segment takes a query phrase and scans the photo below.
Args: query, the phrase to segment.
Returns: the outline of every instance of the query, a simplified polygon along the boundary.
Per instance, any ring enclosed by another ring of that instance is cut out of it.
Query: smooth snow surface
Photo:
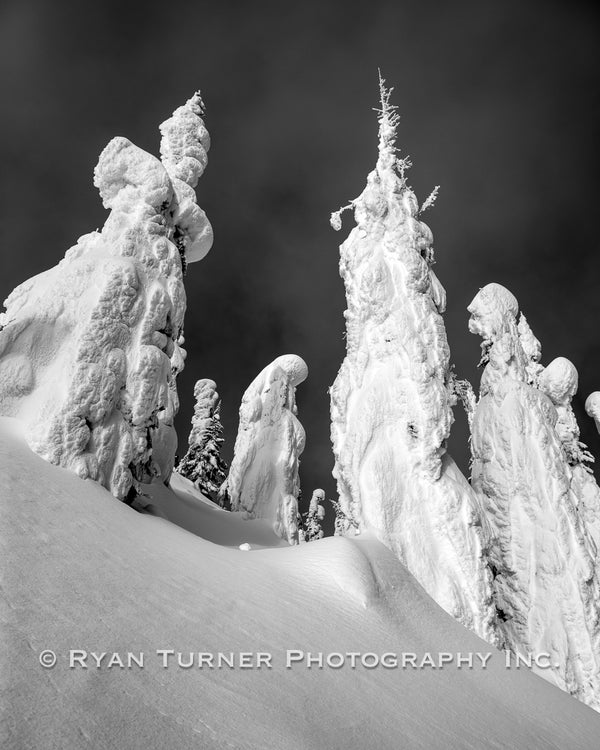
[[[335,461],[334,469],[347,535],[369,530],[390,548],[437,602],[460,622],[491,642],[495,641],[495,614],[491,601],[491,575],[484,556],[489,537],[477,497],[445,449],[453,419],[452,406],[456,402],[443,317],[446,295],[432,268],[434,260],[432,231],[419,219],[419,205],[403,174],[407,164],[398,160],[395,142],[398,119],[382,81],[382,107],[379,118],[379,153],[376,168],[369,174],[364,192],[351,203],[357,225],[340,248],[340,272],[344,281],[348,306],[345,313],[347,353],[331,390],[332,439]],[[341,211],[331,217],[335,229],[341,228]]]
[[[306,363],[297,355],[289,354],[279,357],[261,371],[244,393],[239,413],[239,426],[230,471],[224,487],[233,511],[241,511],[245,518],[260,518],[268,520],[277,534],[292,544],[298,541],[299,458],[305,446],[305,432],[297,417],[295,397],[296,387],[304,381],[309,373]]]
[[[183,502],[206,512],[205,536],[215,538],[213,519],[227,519],[218,531],[227,547],[196,536],[158,517],[136,513],[99,486],[41,460],[19,439],[13,420],[0,420],[0,477],[2,592],[1,746],[10,750],[34,748],[69,750],[200,748],[204,750],[503,750],[574,750],[598,748],[600,716],[526,670],[505,670],[503,656],[496,651],[485,670],[445,666],[443,670],[319,668],[284,668],[286,649],[328,653],[335,652],[488,652],[490,647],[444,614],[386,548],[373,539],[331,538],[298,546],[254,551],[237,550],[239,527],[259,527],[189,494]],[[156,649],[190,652],[271,652],[273,669],[163,669]],[[70,649],[123,654],[144,651],[144,669],[68,668],[65,659]],[[42,669],[37,658],[42,649],[54,649],[59,659],[54,669]],[[227,522],[235,522],[227,539]]]
[[[5,302],[6,312],[0,316],[0,415],[19,417],[27,424],[27,440],[32,449],[48,461],[69,468],[83,478],[94,478],[119,498],[125,498],[135,482],[147,483],[157,476],[167,480],[172,470],[177,438],[172,424],[178,408],[176,377],[184,363],[182,330],[186,301],[181,264],[205,255],[212,242],[212,231],[203,211],[196,205],[193,187],[205,167],[209,139],[201,117],[203,104],[197,94],[161,126],[163,162],[121,137],[115,138],[103,150],[93,176],[104,204],[111,212],[102,230],[83,236],[58,265],[18,286]]]
[[[507,647],[518,653],[550,653],[553,670],[544,670],[544,676],[595,708],[600,708],[600,588],[596,566],[597,549],[592,537],[600,515],[599,492],[592,474],[587,471],[585,446],[579,443],[579,431],[570,403],[577,388],[577,372],[572,363],[561,357],[544,368],[538,365],[539,347],[532,346],[533,334],[525,326],[517,324],[518,302],[508,290],[495,283],[482,288],[471,304],[469,329],[483,337],[482,351],[485,367],[481,380],[481,393],[472,424],[472,483],[481,498],[494,533],[489,555],[495,571],[494,586],[495,603],[500,615],[499,628]]]

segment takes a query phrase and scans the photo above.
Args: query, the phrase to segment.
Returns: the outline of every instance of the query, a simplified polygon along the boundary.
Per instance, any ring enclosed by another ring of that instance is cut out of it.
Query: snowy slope
[[[387,549],[372,538],[354,539],[333,538],[299,546],[246,552],[230,548],[253,536],[266,542],[272,533],[261,521],[245,522],[246,535],[232,515],[189,495],[183,501],[171,493],[173,508],[184,503],[195,522],[205,517],[207,541],[156,516],[138,514],[99,486],[42,460],[27,448],[13,420],[0,420],[0,466],[3,668],[0,674],[3,714],[0,743],[5,748],[111,749],[116,748],[238,748],[262,750],[408,749],[597,748],[600,729],[599,715],[529,672],[506,670],[498,653],[485,669],[415,670],[283,667],[286,648],[320,652],[488,652],[491,647],[463,628],[437,606]],[[217,652],[265,650],[273,654],[273,669],[163,669],[159,659],[149,658],[158,649]],[[144,669],[67,669],[64,655],[71,649],[146,653]],[[59,663],[51,670],[37,664],[41,649],[55,649]],[[225,519],[233,523],[228,537]],[[165,489],[159,503],[169,500]]]

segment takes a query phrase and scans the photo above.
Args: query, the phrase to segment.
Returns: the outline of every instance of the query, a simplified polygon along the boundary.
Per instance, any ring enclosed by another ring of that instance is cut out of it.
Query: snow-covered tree
[[[228,477],[223,487],[229,498],[232,511],[241,511],[246,518],[261,518],[269,520],[277,534],[293,545],[298,541],[299,458],[305,446],[305,432],[297,417],[295,395],[296,387],[306,379],[309,372],[305,362],[296,355],[289,354],[278,357],[259,374],[244,393],[239,414],[239,427]]]
[[[567,470],[570,477],[570,485],[577,508],[588,534],[593,540],[596,547],[596,568],[600,579],[600,493],[600,489],[594,477],[590,464],[594,463],[594,458],[580,438],[580,429],[571,402],[578,389],[578,372],[574,365],[565,357],[557,357],[546,367],[541,369],[538,379],[538,388],[552,400],[557,412],[557,418],[555,429],[563,448],[564,457],[568,465]]]
[[[590,394],[586,400],[585,405],[585,409],[588,415],[594,419],[598,431],[600,434],[600,391],[597,391]]]
[[[544,368],[540,363],[541,355],[541,345],[539,341],[533,333],[524,314],[521,311],[517,328],[520,342],[527,361],[525,366],[528,378],[529,385],[537,385],[537,380],[539,375]]]
[[[600,707],[600,589],[595,568],[596,551],[572,485],[572,461],[575,433],[569,403],[576,387],[576,374],[568,360],[556,361],[535,374],[541,390],[531,385],[534,347],[523,347],[523,327],[517,324],[518,304],[516,298],[501,285],[491,284],[481,290],[470,305],[470,331],[484,337],[485,368],[481,380],[481,390],[472,425],[472,484],[482,501],[494,533],[489,555],[495,572],[494,597],[500,617],[499,627],[506,646],[516,653],[550,653],[551,675],[559,686],[593,706]],[[550,679],[550,669],[541,672]],[[528,333],[524,341],[532,343]]]
[[[445,328],[441,314],[445,308],[445,292],[433,270],[434,257],[432,232],[419,218],[419,205],[404,176],[410,161],[399,158],[395,143],[398,116],[390,102],[390,92],[381,80],[381,105],[378,111],[379,150],[376,168],[367,176],[367,184],[361,195],[350,203],[357,225],[340,248],[340,272],[346,288],[346,355],[331,390],[332,439],[340,507],[337,517],[346,535],[369,530],[394,551],[431,596],[454,617],[489,641],[495,641],[495,614],[491,602],[491,574],[486,563],[487,530],[476,495],[444,448],[453,419],[452,408],[455,402]],[[341,211],[332,214],[332,227],[341,228]]]
[[[26,427],[26,439],[33,450],[47,460],[104,484],[117,498],[127,499],[138,484],[159,477],[166,481],[172,471],[177,440],[173,424],[178,405],[176,378],[184,363],[182,330],[186,302],[181,265],[202,258],[212,246],[212,229],[203,211],[196,205],[194,188],[206,165],[210,138],[202,120],[203,104],[198,93],[161,125],[163,162],[121,137],[114,138],[101,153],[93,178],[105,205],[111,212],[102,230],[82,236],[58,265],[18,286],[8,298],[0,326],[0,414],[22,418]]]
[[[308,511],[304,514],[303,521],[303,533],[304,541],[314,541],[323,538],[324,534],[322,526],[325,516],[325,509],[324,505],[325,499],[325,492],[321,489],[315,489],[312,495]]]
[[[220,419],[220,401],[215,382],[209,379],[201,379],[196,382],[194,390],[195,404],[192,427],[188,440],[188,450],[176,468],[178,473],[192,481],[205,496],[218,503],[219,491],[227,475],[227,467],[220,454],[223,438],[223,429]]]

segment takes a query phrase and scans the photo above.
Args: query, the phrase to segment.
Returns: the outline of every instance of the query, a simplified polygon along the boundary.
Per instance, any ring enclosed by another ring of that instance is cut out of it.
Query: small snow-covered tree
[[[312,495],[308,511],[304,514],[303,521],[304,540],[309,542],[323,538],[324,534],[322,526],[325,516],[325,509],[324,505],[325,497],[325,492],[321,489],[315,489]]]
[[[567,360],[554,361],[545,371],[538,363],[540,349],[530,330],[517,323],[518,303],[513,294],[499,284],[491,284],[481,289],[470,305],[469,329],[482,337],[485,362],[479,398],[472,423],[472,483],[482,502],[493,531],[489,554],[494,571],[494,600],[499,616],[499,626],[506,648],[521,654],[550,653],[551,668],[540,673],[590,705],[600,709],[600,587],[596,569],[596,550],[573,483],[573,458],[581,466],[577,428],[569,405],[576,386],[576,372]]]
[[[220,504],[219,491],[227,476],[227,466],[221,457],[220,453],[223,442],[223,429],[220,419],[220,401],[215,382],[209,379],[201,379],[196,382],[194,390],[195,404],[191,430],[188,440],[188,450],[176,468],[178,473],[192,481],[205,496]]]
[[[247,519],[261,518],[270,521],[276,534],[293,544],[298,542],[299,459],[305,444],[305,432],[298,419],[295,397],[296,387],[306,379],[309,369],[300,357],[291,354],[278,357],[259,374],[244,393],[239,414],[239,427],[229,474],[221,490],[230,500],[232,511],[240,511]]]

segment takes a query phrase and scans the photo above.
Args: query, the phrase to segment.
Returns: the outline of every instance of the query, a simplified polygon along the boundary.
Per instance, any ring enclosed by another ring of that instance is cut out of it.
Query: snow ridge
[[[495,639],[495,614],[491,601],[491,574],[484,559],[488,535],[477,497],[446,451],[445,444],[453,420],[452,407],[456,401],[444,323],[445,292],[432,269],[434,257],[432,232],[419,218],[419,205],[404,176],[410,160],[397,158],[396,131],[399,118],[390,102],[390,92],[380,79],[379,150],[376,168],[369,174],[364,192],[344,208],[353,208],[356,225],[340,248],[340,273],[344,281],[348,307],[345,313],[347,353],[331,390],[332,441],[335,458],[334,475],[337,482],[345,534],[352,535],[368,529],[393,550],[433,598],[454,617],[492,643]],[[340,229],[342,209],[331,216],[332,227]]]
[[[478,293],[468,308],[471,313],[469,330],[484,337],[485,367],[481,380],[481,389],[472,424],[472,485],[481,498],[494,534],[489,554],[494,571],[494,597],[500,617],[499,627],[505,646],[517,653],[549,653],[553,669],[539,672],[591,706],[600,709],[600,589],[596,567],[596,547],[587,522],[598,513],[598,489],[585,464],[590,458],[579,440],[579,430],[570,403],[577,388],[577,372],[571,362],[560,357],[544,368],[538,364],[541,348],[523,317],[517,325],[518,304],[514,295],[498,284],[489,284]]]
[[[27,442],[43,458],[103,484],[119,499],[134,498],[140,483],[171,476],[177,440],[172,422],[178,409],[176,377],[184,366],[183,321],[186,304],[183,276],[186,260],[194,260],[209,252],[213,233],[203,211],[195,203],[194,185],[204,169],[209,141],[202,117],[202,101],[198,93],[161,126],[163,162],[121,137],[114,138],[101,153],[93,178],[104,204],[111,212],[102,230],[82,236],[58,265],[18,286],[6,300],[0,333],[0,415],[19,417],[25,422]]]
[[[298,543],[299,458],[305,446],[305,432],[297,417],[295,395],[296,387],[308,377],[308,366],[299,356],[288,354],[279,357],[261,371],[244,393],[239,412],[239,426],[229,475],[221,491],[228,496],[232,511],[242,512],[246,518],[263,518],[271,522],[276,533],[291,544]]]

